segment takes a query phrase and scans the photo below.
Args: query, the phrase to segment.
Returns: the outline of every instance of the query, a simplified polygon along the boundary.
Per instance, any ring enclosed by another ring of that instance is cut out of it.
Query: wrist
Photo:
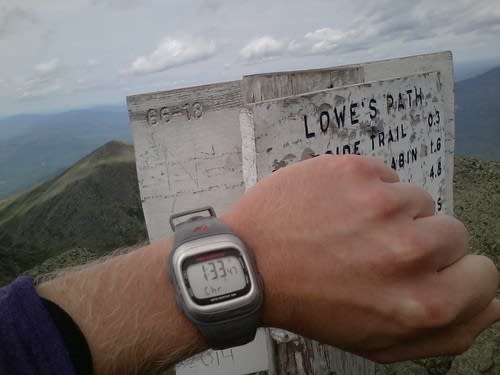
[[[196,350],[193,353],[208,349],[204,339],[199,330],[185,315],[176,302],[174,286],[168,276],[167,265],[173,245],[173,239],[169,237],[152,244],[152,253],[154,253],[153,257],[158,259],[159,270],[157,270],[157,276],[156,285],[159,290],[163,290],[165,304],[164,308],[168,308],[173,320],[178,326],[178,331],[183,332],[187,342],[190,342]]]
[[[261,325],[265,327],[280,327],[285,328],[289,310],[278,308],[285,305],[285,295],[279,291],[277,273],[273,256],[272,247],[263,244],[268,242],[263,237],[266,233],[256,231],[257,225],[251,222],[251,215],[240,215],[234,211],[230,211],[219,218],[241,238],[253,253],[257,264],[257,268],[262,280],[264,291],[264,300],[261,309]]]
[[[166,262],[171,246],[171,239],[164,239],[148,246],[65,275],[39,285],[37,289],[40,295],[53,301],[63,308],[80,327],[89,344],[93,359],[96,373],[118,373],[147,371],[160,362],[173,364],[206,348],[202,337],[196,328],[182,313],[176,305],[174,292],[166,271]]]

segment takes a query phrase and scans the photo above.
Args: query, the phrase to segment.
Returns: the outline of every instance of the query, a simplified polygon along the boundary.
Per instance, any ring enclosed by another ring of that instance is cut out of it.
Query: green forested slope
[[[22,194],[0,202],[0,284],[4,284],[18,274],[68,250],[76,248],[86,248],[97,256],[115,248],[145,240],[146,233],[139,195],[133,150],[132,146],[117,142],[110,142],[95,151],[55,178],[39,185]]]

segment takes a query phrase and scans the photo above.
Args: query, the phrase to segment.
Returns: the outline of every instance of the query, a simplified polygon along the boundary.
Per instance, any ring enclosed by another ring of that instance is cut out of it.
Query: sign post
[[[239,128],[239,112],[241,105],[241,81],[223,83],[133,96],[127,98],[129,112],[133,133],[138,177],[143,208],[150,240],[155,240],[172,233],[167,221],[172,213],[206,205],[209,201],[218,213],[223,212],[244,192],[241,168],[241,138]]]
[[[452,189],[454,134],[452,57],[450,52],[432,54],[325,69],[296,72],[283,72],[248,76],[239,81],[127,97],[134,138],[139,183],[149,236],[153,240],[169,234],[168,218],[174,212],[210,204],[221,214],[251,186],[267,174],[292,163],[322,154],[365,154],[379,158],[396,171],[402,180],[420,185],[434,197],[437,212],[452,214]],[[351,354],[299,337],[278,331],[270,336],[262,329],[253,344],[224,351],[203,353],[177,366],[178,374],[242,374],[266,370],[269,374],[375,374],[374,364]]]

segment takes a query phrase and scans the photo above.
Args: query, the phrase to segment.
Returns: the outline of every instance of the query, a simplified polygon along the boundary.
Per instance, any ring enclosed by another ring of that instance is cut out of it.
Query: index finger
[[[484,256],[471,254],[464,256],[449,266],[444,268],[437,272],[436,276],[437,284],[434,288],[435,291],[440,291],[444,301],[448,301],[449,310],[455,318],[451,321],[459,323],[470,319],[487,306],[494,297],[499,283],[499,274],[495,265],[492,260]]]

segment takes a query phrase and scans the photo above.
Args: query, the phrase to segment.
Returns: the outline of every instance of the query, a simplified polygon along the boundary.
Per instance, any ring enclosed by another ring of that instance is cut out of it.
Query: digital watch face
[[[189,294],[195,303],[202,305],[207,305],[233,299],[248,293],[251,288],[251,282],[245,262],[239,251],[233,248],[227,248],[189,257],[185,259],[182,265],[182,273],[185,284]]]

